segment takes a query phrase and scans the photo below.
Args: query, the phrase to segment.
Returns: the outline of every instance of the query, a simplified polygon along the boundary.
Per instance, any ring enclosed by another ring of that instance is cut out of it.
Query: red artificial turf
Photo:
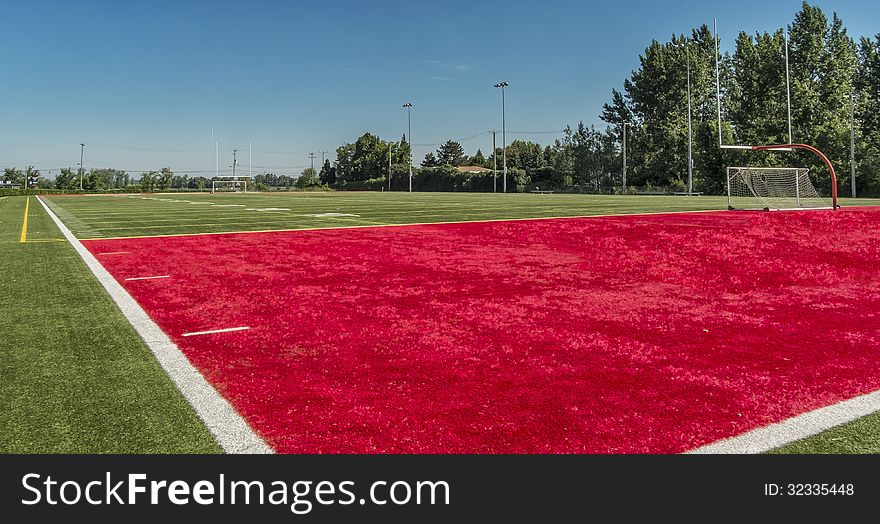
[[[89,241],[83,242],[181,348],[190,360],[277,451],[299,453],[521,453],[679,452],[880,388],[880,208],[806,212],[734,212],[476,223]],[[248,331],[186,337],[182,333],[249,325]],[[170,274],[166,279],[128,281],[124,278]],[[130,252],[106,257],[101,252]]]

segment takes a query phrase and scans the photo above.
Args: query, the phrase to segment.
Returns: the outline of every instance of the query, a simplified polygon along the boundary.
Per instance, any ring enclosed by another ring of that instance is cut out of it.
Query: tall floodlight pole
[[[505,93],[505,87],[509,86],[508,82],[503,81],[496,84],[494,87],[501,89],[502,97],[502,138],[503,160],[503,192],[506,193],[507,183],[507,176],[508,172],[506,158],[506,138]]]
[[[714,40],[716,79],[716,89],[717,111],[718,132],[719,148],[723,145],[722,137],[721,114],[721,103],[720,80],[720,54],[717,24],[717,19],[713,19],[714,29]]]
[[[492,130],[493,144],[492,154],[493,160],[493,193],[497,192],[497,159],[496,136],[496,130]]]
[[[691,90],[690,60],[689,56],[690,40],[688,37],[683,44],[679,44],[679,47],[684,46],[686,50],[687,76],[687,107],[688,114],[687,118],[688,124],[688,195],[691,195],[693,191],[693,169],[692,146],[692,113]]]
[[[388,167],[388,190],[391,191],[392,168],[392,153],[394,145],[393,143],[389,143]]]
[[[785,56],[786,76],[787,113],[788,123],[788,143],[792,144],[793,142],[791,107],[791,95],[790,78],[789,55],[789,48],[788,33],[786,30],[784,33]]]
[[[79,190],[82,191],[83,189],[83,185],[84,167],[83,162],[84,152],[84,148],[85,144],[81,142],[80,144],[81,146],[81,152],[80,169],[79,186]]]
[[[626,149],[627,145],[626,132],[626,128],[629,123],[628,121],[623,121],[622,124],[623,127],[622,134],[622,192],[626,194],[627,186],[627,162]]]
[[[850,127],[851,149],[850,153],[851,173],[851,195],[854,199],[856,196],[856,173],[855,150],[855,140],[854,136],[855,132],[855,90],[851,94],[851,116]]]
[[[407,109],[408,119],[408,129],[407,138],[409,146],[409,157],[408,161],[409,165],[409,192],[412,192],[412,182],[413,178],[412,165],[412,152],[413,144],[411,134],[411,110],[413,106],[412,102],[408,102],[401,106]]]

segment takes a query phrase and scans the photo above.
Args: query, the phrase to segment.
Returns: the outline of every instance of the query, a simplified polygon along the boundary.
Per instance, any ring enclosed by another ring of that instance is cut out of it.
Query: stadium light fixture
[[[503,192],[506,193],[507,183],[507,174],[508,172],[506,158],[506,133],[505,110],[505,87],[509,86],[508,82],[503,81],[494,85],[495,88],[500,88],[502,95],[502,139],[503,161]]]
[[[411,109],[413,105],[410,101],[401,106],[407,109],[408,117],[408,129],[407,138],[409,146],[409,192],[412,192],[412,180],[413,176],[412,167],[412,146],[411,129]],[[390,191],[390,185],[389,188]]]

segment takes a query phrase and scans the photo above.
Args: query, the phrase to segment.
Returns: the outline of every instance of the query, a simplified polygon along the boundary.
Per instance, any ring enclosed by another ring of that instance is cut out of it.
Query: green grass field
[[[187,453],[220,452],[220,448],[110,298],[52,222],[35,198],[30,198],[26,243],[20,243],[26,197],[0,198],[0,252],[4,274],[0,282],[0,440],[0,453]]]
[[[63,196],[46,198],[53,209],[80,239],[98,238],[291,229],[534,218],[708,210],[726,210],[726,198],[718,197],[562,195],[451,193],[348,192],[295,192],[297,193],[197,194],[188,193],[155,195],[90,196]],[[870,204],[871,200],[860,199],[843,205]]]
[[[27,242],[21,243],[26,197],[4,197],[0,199],[0,243],[5,274],[0,285],[0,452],[13,453],[44,452],[216,452],[220,449],[129,324],[32,196],[28,212]],[[312,192],[308,193],[194,194],[93,196],[58,196],[44,199],[79,238],[98,238],[379,225],[726,209],[724,197],[682,197],[498,194]],[[880,415],[874,415],[778,450],[793,453],[880,453]],[[843,200],[842,205],[878,205],[880,200]]]

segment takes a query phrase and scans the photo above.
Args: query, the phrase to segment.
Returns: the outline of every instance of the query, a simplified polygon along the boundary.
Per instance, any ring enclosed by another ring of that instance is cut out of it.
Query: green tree
[[[464,164],[466,157],[463,149],[460,143],[450,140],[440,146],[440,147],[437,151],[437,160],[439,165],[459,166]]]
[[[172,170],[168,167],[163,167],[159,172],[157,176],[155,185],[155,189],[159,191],[166,191],[172,187],[172,182],[174,175]]]
[[[148,171],[142,173],[139,182],[140,187],[142,192],[154,192],[157,188],[157,182],[159,173],[156,171]]]
[[[336,170],[331,164],[329,159],[326,159],[323,164],[320,171],[319,176],[320,183],[330,187],[335,186],[336,182]]]
[[[468,163],[471,165],[483,167],[487,167],[487,160],[480,149],[478,149],[475,154],[475,155],[470,158]]]
[[[13,167],[4,169],[3,180],[4,182],[16,184],[21,184],[23,188],[25,181],[25,176],[24,172],[20,170]]]
[[[433,152],[428,152],[425,156],[424,160],[420,163],[421,167],[428,168],[437,167],[440,165],[437,160]]]
[[[54,185],[55,189],[71,190],[79,188],[79,174],[70,168],[63,168],[56,177]]]
[[[305,188],[316,187],[320,185],[320,180],[317,172],[314,168],[308,167],[303,170],[302,173],[298,178],[296,182],[296,187],[301,188]]]

